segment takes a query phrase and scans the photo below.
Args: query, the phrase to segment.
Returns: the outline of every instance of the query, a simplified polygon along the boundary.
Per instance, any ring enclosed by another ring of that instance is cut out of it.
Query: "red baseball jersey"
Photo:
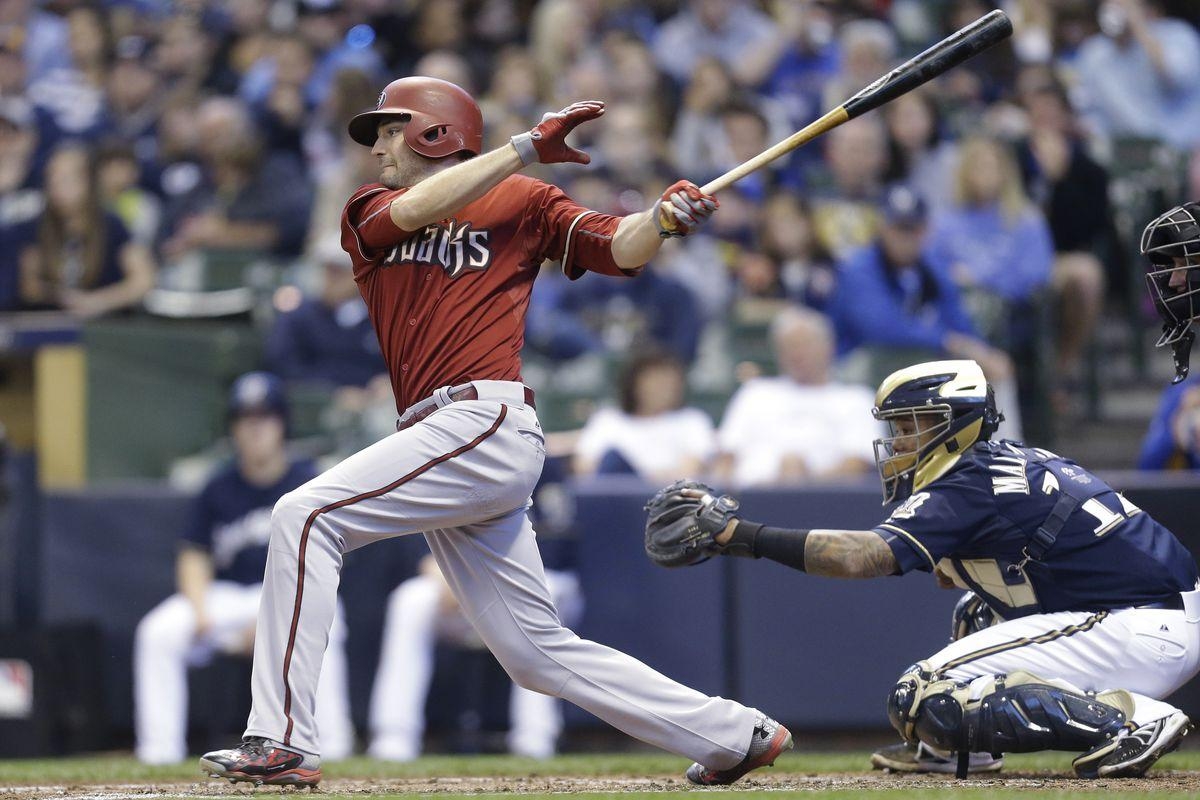
[[[377,183],[361,187],[348,202],[343,213],[341,245],[353,259],[355,280],[365,301],[388,367],[399,412],[441,387],[476,380],[521,381],[520,352],[523,345],[525,317],[533,282],[544,259],[560,260],[565,274],[573,280],[589,270],[611,275],[633,275],[639,270],[622,270],[611,258],[611,239],[621,218],[594,212],[577,204],[558,188],[529,177],[513,175],[452,217],[411,233],[398,228],[390,218],[390,203],[408,189],[391,190]]]

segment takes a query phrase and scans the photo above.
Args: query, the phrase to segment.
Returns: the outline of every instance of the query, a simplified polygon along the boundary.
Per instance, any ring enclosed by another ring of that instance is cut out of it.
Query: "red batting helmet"
[[[404,131],[405,141],[416,152],[426,157],[441,158],[463,151],[479,156],[482,150],[483,124],[481,110],[469,93],[453,83],[429,77],[406,77],[391,82],[380,95],[376,109],[358,114],[350,121],[348,129],[352,140],[371,148],[377,140],[377,126],[384,116],[402,116],[410,120]]]

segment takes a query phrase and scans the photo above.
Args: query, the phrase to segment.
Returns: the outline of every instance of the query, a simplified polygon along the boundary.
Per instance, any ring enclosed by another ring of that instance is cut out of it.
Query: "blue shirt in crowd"
[[[1172,429],[1173,420],[1185,394],[1200,387],[1200,379],[1193,377],[1188,380],[1168,386],[1163,393],[1142,445],[1137,464],[1138,469],[1149,470],[1184,469],[1200,469],[1200,454],[1194,449],[1181,449],[1176,441]]]
[[[941,351],[946,334],[953,332],[974,336],[975,331],[955,286],[943,272],[924,259],[911,268],[896,270],[889,268],[880,244],[875,243],[851,252],[840,267],[836,286],[828,308],[836,333],[838,355],[864,345],[925,349]]]
[[[961,264],[969,271],[973,284],[1010,301],[1024,300],[1049,281],[1053,264],[1054,252],[1051,234],[1043,217],[1030,207],[1010,221],[998,205],[979,208],[969,207],[951,208],[935,215],[930,231],[928,249],[930,257],[937,263],[952,269]]]

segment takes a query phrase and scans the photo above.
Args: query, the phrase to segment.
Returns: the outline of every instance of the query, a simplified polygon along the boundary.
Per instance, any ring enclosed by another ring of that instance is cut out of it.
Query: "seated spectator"
[[[85,4],[75,6],[66,15],[68,34],[67,42],[71,66],[53,69],[29,84],[28,96],[47,116],[51,123],[48,138],[53,145],[70,138],[92,139],[102,134],[109,126],[105,88],[114,53],[113,33],[104,6]]]
[[[1105,253],[1112,244],[1112,222],[1108,196],[1108,176],[1104,168],[1091,158],[1077,130],[1073,112],[1063,89],[1054,83],[1044,83],[1025,92],[1023,99],[1031,130],[1018,149],[1030,193],[1045,213],[1054,242],[1055,255],[1052,282],[1057,302],[1057,351],[1054,371],[1063,383],[1059,391],[1066,392],[1081,381],[1082,357],[1102,310],[1105,291],[1105,272],[1098,255]],[[1128,280],[1118,274],[1119,286],[1126,287]]]
[[[835,287],[836,275],[831,257],[816,238],[811,212],[807,204],[791,191],[776,191],[768,197],[762,207],[758,231],[758,249],[778,263],[780,283],[785,297],[821,311],[825,308]]]
[[[1049,229],[1042,214],[1026,197],[1011,149],[998,140],[975,136],[962,143],[955,179],[954,202],[933,218],[928,248],[934,262],[950,270],[950,276],[963,292],[975,323],[986,339],[1007,350],[1026,343],[1038,333],[1028,325],[1028,311],[1038,292],[1050,282],[1053,262],[1053,247]]]
[[[525,328],[525,346],[541,356],[557,362],[568,361],[589,353],[603,353],[604,343],[598,332],[592,330],[573,309],[567,298],[574,286],[554,262],[544,262],[532,290]]]
[[[1143,470],[1200,470],[1200,380],[1194,378],[1169,386],[1163,393],[1159,406],[1152,420],[1142,445],[1137,467]]]
[[[871,420],[873,393],[863,386],[834,383],[829,376],[834,354],[834,333],[825,315],[807,309],[789,308],[777,316],[770,333],[780,374],[776,377],[760,377],[749,380],[733,396],[718,429],[718,456],[713,476],[741,487],[784,484],[866,475],[874,466],[873,442],[880,430]]]
[[[1137,137],[1155,139],[1186,150],[1200,143],[1200,87],[1194,79],[1200,71],[1200,33],[1184,21],[1166,17],[1162,0],[1111,0],[1098,6],[1099,32],[1087,40],[1080,49],[1076,64],[1085,119],[1091,131],[1105,137]]]
[[[839,270],[837,286],[828,309],[837,334],[837,351],[846,373],[861,374],[866,383],[877,383],[900,364],[947,358],[972,359],[979,363],[1001,396],[1014,396],[1013,366],[1008,356],[979,338],[956,287],[944,270],[924,256],[928,214],[923,199],[908,187],[896,185],[888,190],[880,207],[882,222],[876,241],[848,255]],[[1006,407],[1005,435],[1021,429],[1015,398]]]
[[[140,187],[141,168],[132,147],[121,140],[109,140],[99,147],[94,156],[97,166],[100,195],[106,209],[117,215],[126,226],[133,240],[147,247],[152,247],[160,222],[161,216],[161,205],[157,197]]]
[[[957,146],[944,137],[937,105],[932,91],[918,89],[902,95],[885,106],[882,111],[888,133],[890,157],[886,178],[891,183],[905,184],[914,190],[935,213],[952,195],[952,181],[957,160]]]
[[[757,77],[748,72],[748,67],[757,66],[753,55],[757,48],[768,45],[775,37],[772,20],[745,0],[688,0],[677,14],[663,23],[653,48],[660,69],[681,85],[689,79],[696,63],[703,57],[715,57],[725,64],[740,83],[749,84]]]
[[[719,165],[722,157],[723,140],[718,134],[720,110],[733,100],[737,89],[727,67],[716,57],[707,57],[697,62],[683,91],[680,109],[675,116],[670,138],[669,154],[675,171],[695,171],[697,175],[718,175],[722,171]]]
[[[166,96],[161,77],[152,65],[152,43],[140,36],[130,35],[117,40],[113,65],[106,77],[106,94],[111,130],[110,135],[131,148],[139,161],[147,161],[154,157],[156,148],[156,129]]]
[[[165,208],[163,254],[175,260],[186,254],[214,250],[238,251],[289,258],[299,254],[304,243],[312,198],[311,190],[294,158],[283,153],[264,153],[262,139],[243,104],[231,98],[218,97],[206,101],[196,110],[194,124],[199,132],[198,146],[202,164],[201,181],[190,190],[172,199]]]
[[[401,583],[388,597],[379,661],[370,703],[371,742],[367,753],[373,757],[391,761],[410,761],[422,753],[425,727],[424,710],[433,675],[436,645],[440,643],[463,649],[486,650],[471,624],[462,614],[433,558],[429,555],[420,562],[418,575]],[[575,569],[574,503],[565,482],[568,476],[564,458],[550,457],[534,490],[531,515],[545,567],[545,577],[555,606],[565,626],[577,624],[583,613],[583,599]],[[514,683],[509,698],[508,750],[515,755],[544,759],[554,755],[563,725],[559,700],[522,688]]]
[[[320,294],[314,297],[302,297],[297,287],[286,287],[276,294],[277,306],[283,305],[267,337],[264,358],[269,368],[285,380],[334,387],[365,387],[372,379],[386,371],[376,335],[367,316],[367,311],[354,278],[351,262],[336,235],[320,244],[315,255],[320,263],[322,279]]]
[[[532,333],[531,346],[552,358],[562,360],[594,350],[599,342],[609,352],[622,353],[633,347],[651,346],[668,350],[688,365],[695,359],[704,319],[692,290],[693,280],[681,279],[670,273],[668,261],[655,260],[641,273],[636,281],[563,281],[557,276],[547,281],[544,289],[535,289],[534,305],[537,317],[527,324]],[[563,342],[553,341],[558,334],[567,336]]]
[[[133,655],[136,757],[145,764],[168,764],[181,762],[187,754],[187,668],[208,663],[219,653],[251,656],[268,547],[272,507],[284,495],[317,475],[315,464],[289,457],[286,448],[288,409],[280,380],[266,373],[249,373],[236,380],[230,392],[227,420],[236,460],[214,473],[198,496],[188,529],[182,531],[176,565],[177,592],[159,604],[142,619],[136,630]],[[349,756],[353,746],[344,645],[345,625],[339,610],[333,626],[320,675],[315,711],[322,734],[322,758],[337,760]]]
[[[685,407],[686,377],[682,363],[674,356],[661,352],[649,352],[634,358],[623,371],[619,384],[619,408],[600,408],[588,419],[576,444],[573,464],[575,473],[582,476],[597,474],[635,474],[650,482],[674,479],[681,475],[697,475],[703,472],[715,449],[713,425],[707,414],[697,409]]]
[[[783,105],[794,130],[816,118],[827,110],[823,105],[823,88],[837,75],[840,59],[839,44],[836,37],[837,10],[832,3],[817,2],[801,3],[783,2],[772,4],[772,11],[775,18],[777,35],[774,42],[756,49],[752,55],[758,58],[759,74],[766,72],[765,93]],[[803,158],[818,150],[805,148],[794,153],[794,157]]]
[[[137,306],[154,284],[155,266],[148,249],[132,240],[126,227],[117,216],[105,210],[100,191],[96,167],[90,152],[83,145],[67,144],[56,150],[48,162],[45,173],[46,209],[39,222],[27,224],[20,254],[20,296],[25,307],[37,309],[60,309],[80,318],[90,318]]]
[[[31,236],[33,223],[43,211],[45,200],[37,173],[35,159],[38,137],[31,104],[19,97],[0,97],[0,312],[15,310],[19,304],[19,261],[21,244]]]
[[[894,65],[898,47],[895,35],[890,27],[882,21],[873,19],[851,19],[843,24],[837,34],[839,44],[840,64],[838,74],[825,84],[822,110],[834,108],[885,74]]]
[[[886,135],[880,119],[867,115],[840,126],[826,135],[825,168],[827,174],[813,177],[817,181],[810,199],[814,229],[819,243],[825,250],[838,257],[855,248],[867,244],[873,237],[878,223],[876,208],[888,162]]]

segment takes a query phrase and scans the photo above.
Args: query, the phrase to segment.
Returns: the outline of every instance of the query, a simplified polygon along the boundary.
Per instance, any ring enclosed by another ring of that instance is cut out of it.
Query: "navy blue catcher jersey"
[[[214,578],[244,584],[262,583],[270,533],[270,518],[275,503],[285,494],[310,480],[319,473],[311,461],[294,461],[279,481],[272,486],[260,487],[248,483],[233,463],[223,467],[212,476],[197,498],[190,526],[182,534],[182,544],[201,548],[209,553],[214,562]]]
[[[1170,531],[1073,461],[1043,450],[1006,441],[976,443],[948,472],[913,494],[874,530],[888,542],[903,574],[915,569],[930,572],[937,566],[960,586],[979,593],[999,615],[1008,619],[1039,613],[1104,610],[1162,602],[1196,586],[1198,575],[1194,557]],[[1069,510],[1048,549],[1039,558],[1027,559],[1031,539],[1045,524],[1065,493],[1071,497],[1059,509]]]

